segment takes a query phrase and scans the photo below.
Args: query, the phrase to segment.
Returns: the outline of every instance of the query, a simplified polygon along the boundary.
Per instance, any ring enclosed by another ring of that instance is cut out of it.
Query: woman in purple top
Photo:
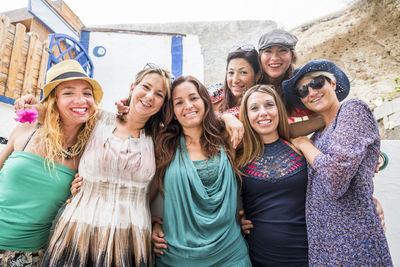
[[[348,94],[350,87],[349,81],[345,73],[332,62],[327,60],[317,60],[308,63],[295,71],[293,78],[283,82],[283,90],[287,100],[296,107],[305,107],[323,117],[326,127],[315,132],[311,140],[306,137],[300,137],[292,139],[292,143],[303,153],[308,163],[308,183],[306,199],[306,215],[309,249],[309,266],[392,266],[391,258],[382,226],[373,201],[373,178],[378,159],[380,148],[380,139],[377,122],[367,104],[360,100],[352,99],[339,104]]]

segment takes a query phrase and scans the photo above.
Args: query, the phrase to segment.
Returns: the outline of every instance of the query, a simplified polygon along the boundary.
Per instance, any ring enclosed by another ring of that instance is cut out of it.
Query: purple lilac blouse
[[[316,132],[312,138],[314,144],[322,153],[314,159],[314,168],[308,167],[308,185],[306,199],[306,215],[309,249],[309,266],[392,266],[392,262],[384,232],[373,200],[373,181],[374,171],[378,161],[378,156],[380,149],[380,139],[377,122],[367,104],[360,100],[352,99],[342,104],[335,118],[324,133]]]

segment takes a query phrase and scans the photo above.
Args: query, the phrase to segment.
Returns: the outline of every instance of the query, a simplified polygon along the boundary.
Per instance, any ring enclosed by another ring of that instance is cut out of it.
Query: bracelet
[[[389,162],[389,159],[386,153],[384,152],[380,152],[379,157],[383,158],[382,159],[382,162],[384,163],[380,164],[379,168],[379,172],[380,171],[386,168]]]

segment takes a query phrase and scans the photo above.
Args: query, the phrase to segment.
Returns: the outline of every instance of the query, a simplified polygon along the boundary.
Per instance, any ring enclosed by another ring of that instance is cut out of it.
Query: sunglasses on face
[[[297,96],[301,98],[305,98],[309,93],[309,89],[307,88],[311,87],[313,89],[317,90],[321,89],[325,85],[325,81],[327,78],[328,82],[330,80],[326,77],[322,75],[319,76],[313,79],[308,83],[299,87],[296,88],[295,92]]]
[[[247,45],[237,46],[233,46],[229,51],[229,53],[231,53],[238,50],[249,51],[255,50],[255,47],[254,46],[250,44],[245,44]]]

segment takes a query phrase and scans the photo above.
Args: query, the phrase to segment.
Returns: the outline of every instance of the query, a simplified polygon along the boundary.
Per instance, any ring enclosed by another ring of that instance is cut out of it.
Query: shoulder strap
[[[27,145],[31,139],[34,134],[37,130],[39,128],[40,124],[38,123],[34,130],[29,136],[24,145],[22,148],[22,151],[24,151]]]

